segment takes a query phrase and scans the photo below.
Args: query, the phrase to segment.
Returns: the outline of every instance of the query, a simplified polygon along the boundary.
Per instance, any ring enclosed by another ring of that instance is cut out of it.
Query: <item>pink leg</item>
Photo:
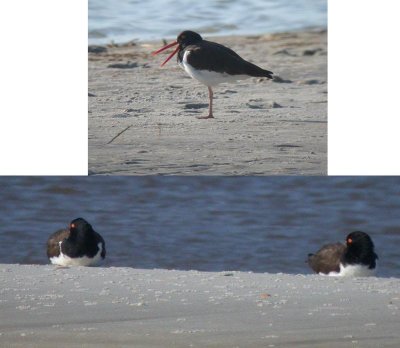
[[[203,119],[214,118],[212,111],[213,92],[211,88],[212,87],[208,87],[209,95],[209,112],[208,116],[199,116],[196,118],[200,119]]]

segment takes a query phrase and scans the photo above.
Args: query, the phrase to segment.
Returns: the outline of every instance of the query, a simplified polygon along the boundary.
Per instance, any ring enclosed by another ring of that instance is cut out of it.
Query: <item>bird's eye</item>
[[[75,224],[72,223],[70,226],[71,228],[75,228]]]
[[[354,241],[350,238],[348,238],[347,241],[348,244],[350,244]]]

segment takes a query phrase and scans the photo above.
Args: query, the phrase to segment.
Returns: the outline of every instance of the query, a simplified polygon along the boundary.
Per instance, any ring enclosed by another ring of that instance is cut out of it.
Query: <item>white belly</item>
[[[97,254],[92,258],[87,258],[89,257],[85,256],[78,258],[72,258],[66,255],[61,252],[61,246],[60,249],[60,255],[56,257],[51,257],[50,260],[51,263],[56,265],[63,266],[91,266],[96,265],[102,260],[101,255],[102,249],[102,245],[100,242],[98,245],[99,250]]]
[[[329,276],[348,277],[363,277],[374,276],[376,272],[376,267],[373,269],[368,268],[368,266],[358,265],[350,265],[344,266],[340,263],[340,271],[338,272],[331,272],[327,275]]]
[[[214,71],[202,70],[196,70],[187,62],[187,58],[191,51],[185,51],[182,61],[179,65],[185,70],[188,75],[197,80],[203,84],[210,87],[214,86],[220,83],[229,82],[234,82],[245,79],[249,78],[251,76],[245,75],[230,75],[226,73],[219,73]]]

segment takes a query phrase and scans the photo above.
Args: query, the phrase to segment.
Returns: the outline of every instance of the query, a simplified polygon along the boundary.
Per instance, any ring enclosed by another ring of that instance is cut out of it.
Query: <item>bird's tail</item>
[[[263,76],[268,78],[271,79],[273,78],[273,72],[267,70],[263,70],[264,74]]]
[[[306,258],[305,263],[308,263],[310,260],[314,255],[313,253],[309,253],[307,259]]]

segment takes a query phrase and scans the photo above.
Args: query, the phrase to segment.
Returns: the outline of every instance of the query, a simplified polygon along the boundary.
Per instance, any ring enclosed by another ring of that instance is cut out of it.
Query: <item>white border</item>
[[[400,112],[398,103],[400,99],[399,21],[399,6],[396,1],[356,0],[341,1],[332,0],[328,2],[328,169],[328,175],[400,175]]]
[[[0,148],[1,154],[0,175],[87,175],[88,159],[88,145],[87,86],[88,82],[87,67],[87,2],[83,0],[38,0],[0,1],[0,29],[2,41],[0,72],[1,101],[0,105]]]

